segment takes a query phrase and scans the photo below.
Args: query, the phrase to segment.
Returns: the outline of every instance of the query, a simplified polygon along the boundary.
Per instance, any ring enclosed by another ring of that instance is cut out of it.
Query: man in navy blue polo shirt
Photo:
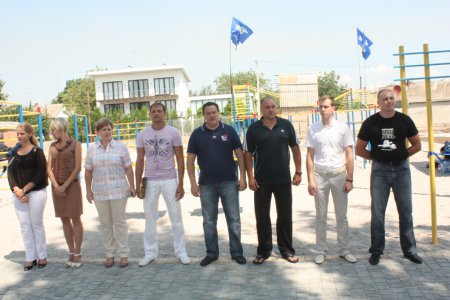
[[[288,120],[276,116],[277,108],[274,99],[267,97],[261,101],[261,110],[263,117],[249,127],[246,136],[246,141],[244,145],[246,166],[249,184],[249,188],[254,191],[254,203],[257,226],[258,244],[257,255],[252,263],[261,264],[271,255],[272,247],[272,226],[270,216],[271,195],[274,194],[277,213],[276,229],[277,233],[277,243],[281,256],[289,262],[297,263],[299,258],[295,256],[295,250],[292,246],[292,184],[299,185],[301,181],[301,156],[298,139],[293,126]],[[290,158],[289,147],[292,153],[295,166],[295,173],[291,180],[290,169]],[[253,176],[253,158],[255,162],[255,173]]]
[[[218,201],[220,196],[227,223],[231,258],[241,265],[246,263],[241,242],[241,230],[239,196],[239,191],[245,190],[247,185],[245,177],[245,165],[241,141],[233,127],[223,124],[220,120],[218,104],[211,102],[207,102],[202,106],[205,123],[200,127],[194,130],[190,137],[188,145],[187,169],[191,185],[191,194],[201,199],[204,235],[207,255],[199,264],[205,266],[218,259],[219,251],[217,227],[218,207]],[[195,170],[195,160],[197,156],[200,169],[199,185],[196,181]],[[240,172],[239,181],[237,181],[237,171],[233,156],[233,151],[237,158]]]

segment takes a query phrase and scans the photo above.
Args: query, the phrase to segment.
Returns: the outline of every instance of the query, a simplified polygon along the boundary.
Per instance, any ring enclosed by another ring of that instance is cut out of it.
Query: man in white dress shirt
[[[333,197],[337,227],[337,239],[340,257],[351,263],[355,263],[357,260],[351,253],[349,247],[347,212],[348,194],[353,189],[353,173],[354,169],[353,152],[352,148],[354,143],[351,131],[346,124],[334,119],[335,103],[333,97],[328,96],[324,96],[319,99],[319,104],[321,117],[321,121],[314,123],[308,128],[306,140],[307,152],[307,159],[308,191],[310,195],[314,196],[316,211],[316,250],[315,263],[322,264],[325,260],[328,248],[326,240],[327,234],[327,215],[330,189]]]

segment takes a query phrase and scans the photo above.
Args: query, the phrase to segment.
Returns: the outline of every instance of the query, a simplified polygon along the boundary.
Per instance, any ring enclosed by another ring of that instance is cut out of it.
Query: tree
[[[222,114],[223,115],[231,116],[232,114],[232,100],[229,100],[226,105],[225,105],[223,109]]]
[[[339,84],[339,82],[340,76],[333,71],[329,72],[319,73],[318,80],[319,97],[326,95],[333,96],[331,97],[336,97],[340,95],[345,92],[346,88],[341,84]]]
[[[187,119],[191,119],[192,115],[193,115],[192,110],[190,107],[188,109],[187,107],[186,116]]]
[[[1,80],[0,81],[0,100],[2,100],[6,101],[8,97],[8,95],[3,93],[3,88],[5,84],[6,83]]]
[[[80,78],[66,81],[66,86],[63,91],[59,93],[55,99],[53,99],[52,103],[59,103],[64,104],[67,109],[79,114],[87,115],[87,94],[89,94],[90,110],[94,110],[96,106],[95,87],[95,82],[93,78]]]
[[[203,110],[202,106],[198,108],[195,116],[197,118],[203,118]]]
[[[172,119],[177,119],[179,118],[178,114],[176,110],[171,110],[169,111],[168,112],[167,117],[169,120]]]
[[[255,71],[251,70],[246,72],[239,72],[232,75],[233,85],[243,85],[248,84],[252,86],[256,87],[257,80]],[[216,86],[216,91],[219,93],[231,93],[230,80],[230,75],[224,73],[214,79],[214,83]],[[260,81],[260,88],[270,90],[270,81],[262,76],[264,74],[260,74],[259,83]]]
[[[197,91],[190,91],[190,96],[197,96],[212,95],[217,94],[217,91],[210,85],[206,86],[201,87],[201,89]]]

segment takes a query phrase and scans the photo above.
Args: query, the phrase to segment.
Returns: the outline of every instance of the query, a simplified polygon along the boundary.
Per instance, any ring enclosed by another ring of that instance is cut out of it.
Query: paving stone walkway
[[[230,259],[228,244],[228,236],[223,210],[219,212],[218,228],[221,255],[219,260],[206,267],[200,267],[199,262],[205,255],[200,204],[199,199],[192,196],[186,179],[186,196],[181,201],[187,241],[187,248],[192,260],[191,265],[181,265],[174,255],[171,228],[164,201],[160,199],[158,229],[160,244],[160,254],[157,260],[142,268],[136,264],[143,256],[142,236],[144,227],[142,200],[130,198],[127,209],[127,217],[129,226],[130,266],[121,270],[117,264],[110,269],[102,267],[103,258],[97,213],[94,206],[85,201],[83,219],[85,231],[83,250],[83,265],[78,271],[64,268],[67,252],[60,221],[54,217],[52,200],[49,194],[45,215],[49,260],[47,268],[23,272],[24,252],[19,226],[8,191],[0,191],[0,299],[171,299],[406,299],[450,299],[450,177],[440,176],[436,177],[438,229],[439,245],[431,245],[431,211],[426,154],[418,154],[411,159],[413,178],[414,223],[418,249],[425,262],[421,265],[416,265],[403,258],[399,244],[397,211],[392,197],[389,202],[386,220],[386,251],[378,266],[372,266],[367,262],[370,237],[370,209],[369,182],[370,164],[365,168],[361,160],[356,161],[355,188],[350,194],[348,215],[350,227],[351,245],[358,262],[352,265],[337,256],[335,222],[333,204],[329,204],[329,227],[328,238],[330,249],[326,262],[317,266],[313,260],[315,210],[313,198],[308,195],[305,175],[301,186],[293,188],[294,198],[294,246],[300,258],[299,264],[291,264],[280,258],[275,245],[272,257],[262,265],[253,265],[251,261],[256,253],[256,234],[252,192],[248,190],[242,192],[240,201],[244,254],[250,261],[245,265],[239,265]],[[272,210],[272,223],[275,224],[275,206]]]

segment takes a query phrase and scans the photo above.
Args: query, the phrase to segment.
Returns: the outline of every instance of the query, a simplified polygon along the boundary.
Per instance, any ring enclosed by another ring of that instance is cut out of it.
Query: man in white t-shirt
[[[347,212],[348,200],[348,193],[353,189],[353,173],[354,169],[353,152],[352,148],[354,143],[351,131],[346,124],[334,119],[335,103],[333,97],[328,96],[324,96],[319,99],[319,105],[321,117],[321,121],[311,124],[307,132],[306,142],[307,150],[307,157],[306,161],[308,180],[308,193],[315,197],[316,217],[316,251],[315,262],[320,265],[325,261],[326,255],[328,249],[326,240],[327,232],[327,216],[330,189],[333,197],[336,218],[337,230],[337,238],[340,257],[351,263],[355,263],[357,260],[351,253],[349,247]]]
[[[145,199],[143,196],[144,191],[141,189],[137,189],[137,196],[144,199],[144,208],[146,222],[144,234],[144,249],[145,255],[143,259],[139,262],[139,266],[144,266],[157,258],[158,254],[158,246],[157,221],[159,216],[158,207],[158,200],[161,193],[165,201],[172,226],[174,241],[174,250],[175,254],[183,264],[190,264],[190,259],[186,252],[184,228],[182,219],[181,208],[179,200],[183,198],[184,194],[183,183],[185,166],[184,162],[182,141],[179,131],[165,122],[166,110],[165,106],[160,103],[153,103],[150,107],[150,116],[153,123],[139,132],[137,142],[137,155],[135,177],[136,175],[136,186],[140,188],[145,163],[145,177],[147,181],[145,193]],[[178,173],[175,168],[174,155],[177,161]]]

